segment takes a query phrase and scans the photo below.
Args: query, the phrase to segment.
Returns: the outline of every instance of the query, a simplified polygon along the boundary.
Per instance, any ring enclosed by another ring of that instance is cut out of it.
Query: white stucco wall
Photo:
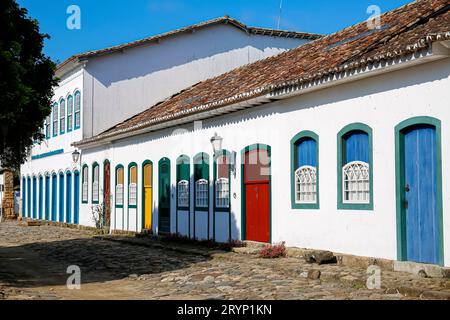
[[[131,162],[139,163],[138,177],[141,177],[142,163],[148,159],[154,162],[153,178],[154,227],[157,232],[158,210],[157,206],[158,192],[158,161],[165,156],[171,159],[172,194],[171,228],[175,232],[175,208],[176,158],[184,153],[191,158],[191,173],[193,169],[192,158],[201,151],[213,155],[209,139],[217,131],[224,139],[224,149],[238,152],[237,175],[231,181],[231,205],[233,216],[233,238],[240,239],[241,217],[241,184],[240,153],[243,148],[258,142],[272,146],[272,242],[285,241],[290,246],[330,250],[337,252],[397,260],[394,130],[396,125],[409,118],[419,116],[429,116],[442,120],[442,154],[445,264],[450,267],[450,218],[447,210],[450,199],[449,141],[450,131],[450,111],[448,103],[450,96],[450,59],[439,61],[311,93],[298,97],[273,103],[247,111],[216,118],[203,123],[203,129],[171,136],[172,129],[122,140],[107,147],[83,150],[83,161],[89,165],[109,159],[113,171],[116,165],[122,164],[126,169]],[[374,211],[337,210],[337,148],[336,135],[343,127],[354,122],[363,122],[373,129]],[[312,130],[320,136],[320,210],[291,210],[290,161],[290,139],[302,130]],[[139,192],[137,225],[141,226],[142,194]],[[81,205],[81,216],[88,217],[90,205]],[[219,231],[229,227],[225,224]],[[213,177],[212,162],[210,176]],[[142,188],[140,178],[138,190]],[[125,190],[125,204],[128,194]],[[128,177],[125,173],[125,186]]]
[[[84,120],[84,137],[90,137],[106,130],[120,122],[147,109],[155,104],[192,85],[209,78],[219,75],[243,65],[262,59],[299,46],[308,41],[299,39],[253,35],[248,34],[230,25],[216,25],[191,33],[171,37],[160,42],[125,50],[124,52],[90,59],[85,69]]]

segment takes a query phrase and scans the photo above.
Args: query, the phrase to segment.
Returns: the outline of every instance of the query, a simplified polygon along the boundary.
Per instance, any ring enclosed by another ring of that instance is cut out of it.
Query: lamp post
[[[215,157],[216,155],[222,148],[223,138],[219,136],[218,137],[217,131],[214,136],[211,138],[211,142],[213,149]]]
[[[78,164],[78,163],[80,159],[81,154],[80,153],[78,150],[75,150],[72,154],[72,158],[74,163],[77,164]]]

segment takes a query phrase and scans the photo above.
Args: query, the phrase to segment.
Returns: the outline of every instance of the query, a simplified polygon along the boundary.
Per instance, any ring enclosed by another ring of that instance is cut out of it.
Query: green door
[[[170,160],[166,158],[162,158],[159,163],[159,210],[159,232],[168,233],[170,232],[170,202],[171,198],[170,169]]]

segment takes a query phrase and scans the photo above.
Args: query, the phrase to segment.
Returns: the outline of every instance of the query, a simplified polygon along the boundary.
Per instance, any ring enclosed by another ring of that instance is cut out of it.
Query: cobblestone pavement
[[[450,280],[420,278],[408,274],[389,272],[382,272],[382,290],[368,290],[365,284],[367,279],[366,270],[335,265],[311,265],[298,258],[287,258],[271,260],[261,259],[253,255],[221,252],[148,240],[133,239],[114,241],[95,238],[91,232],[46,226],[34,227],[25,227],[12,222],[0,223],[0,299],[191,299],[378,299],[445,299],[450,297]],[[81,267],[81,290],[69,290],[65,284],[69,275],[65,272],[70,264]],[[305,275],[312,269],[321,271],[320,279],[311,280]]]

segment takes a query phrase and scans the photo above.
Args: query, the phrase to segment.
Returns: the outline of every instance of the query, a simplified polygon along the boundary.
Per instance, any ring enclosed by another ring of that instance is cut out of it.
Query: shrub
[[[260,258],[269,259],[274,259],[284,257],[286,257],[286,251],[285,242],[282,242],[282,243],[274,245],[268,245],[259,252],[259,256]]]

